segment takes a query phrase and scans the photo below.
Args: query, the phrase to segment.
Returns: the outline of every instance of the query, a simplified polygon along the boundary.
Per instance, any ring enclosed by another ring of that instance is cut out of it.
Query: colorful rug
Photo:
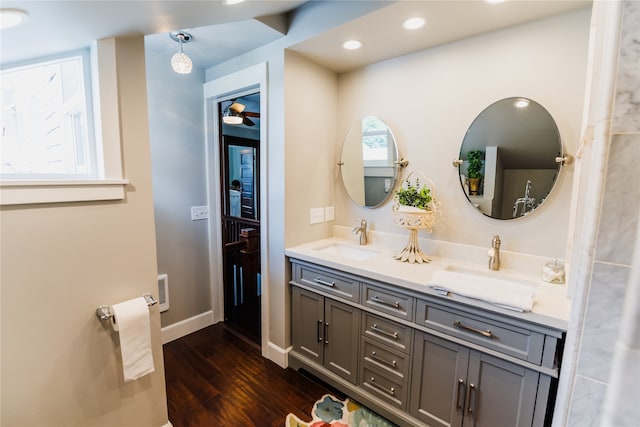
[[[303,421],[293,414],[289,414],[286,419],[285,427],[395,427],[395,425],[366,408],[355,402],[349,399],[343,401],[331,395],[326,394],[314,404],[311,421]]]

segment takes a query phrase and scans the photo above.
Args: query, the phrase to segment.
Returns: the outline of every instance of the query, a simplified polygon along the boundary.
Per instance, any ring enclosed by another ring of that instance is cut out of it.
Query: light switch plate
[[[195,206],[191,207],[191,221],[208,219],[209,217],[209,211],[208,206]]]
[[[325,207],[325,213],[324,211],[325,221],[332,221],[335,219],[335,215],[334,208],[333,206],[329,207]]]
[[[314,208],[310,210],[310,224],[314,224],[324,222],[324,208]]]

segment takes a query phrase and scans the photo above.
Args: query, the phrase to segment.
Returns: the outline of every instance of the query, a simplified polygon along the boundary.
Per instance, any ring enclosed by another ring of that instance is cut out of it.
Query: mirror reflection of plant
[[[467,156],[468,163],[467,172],[468,178],[482,178],[483,175],[481,171],[482,169],[482,157],[483,151],[479,150],[468,151]]]
[[[420,185],[419,179],[416,179],[414,186],[410,181],[406,180],[406,187],[400,187],[396,192],[396,199],[399,205],[410,206],[422,209],[429,209],[432,198],[429,187]]]

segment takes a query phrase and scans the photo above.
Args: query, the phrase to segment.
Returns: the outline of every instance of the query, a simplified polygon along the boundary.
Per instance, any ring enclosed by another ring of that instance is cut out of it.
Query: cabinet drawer
[[[391,349],[370,339],[362,337],[362,357],[364,362],[363,366],[369,368],[372,372],[379,373],[386,373],[388,377],[396,378],[397,384],[405,384],[408,373],[409,364],[405,354]]]
[[[396,407],[403,409],[406,409],[406,389],[405,384],[396,382],[380,372],[373,371],[366,366],[362,370],[362,378],[361,385],[364,389]]]
[[[324,292],[350,301],[359,302],[359,282],[352,278],[329,272],[317,267],[310,267],[306,265],[296,263],[293,268],[294,274],[294,281],[320,290]]]
[[[417,304],[416,321],[419,325],[434,329],[465,340],[535,364],[541,364],[544,342],[544,334],[513,325],[507,322],[457,310],[420,300]]]
[[[363,312],[363,336],[388,345],[405,353],[409,353],[412,329],[409,327],[380,317],[367,312]]]
[[[374,286],[364,282],[363,287],[363,295],[364,305],[387,314],[406,320],[412,320],[413,314],[414,298],[404,294],[391,290]]]

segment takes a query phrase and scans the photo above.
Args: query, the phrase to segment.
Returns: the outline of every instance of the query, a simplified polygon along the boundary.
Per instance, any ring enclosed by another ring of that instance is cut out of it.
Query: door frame
[[[222,239],[221,196],[220,192],[221,186],[220,177],[221,163],[219,146],[220,142],[220,122],[217,116],[219,102],[247,94],[260,92],[260,115],[261,115],[259,160],[260,198],[260,217],[261,225],[260,240],[261,262],[261,346],[264,357],[268,354],[269,332],[269,256],[267,251],[268,233],[267,176],[267,153],[268,149],[267,132],[268,117],[267,112],[267,63],[263,62],[203,84],[205,124],[205,151],[207,178],[207,194],[209,210],[209,256],[211,300],[213,324],[224,320],[224,292],[222,272],[222,248],[220,243]]]

